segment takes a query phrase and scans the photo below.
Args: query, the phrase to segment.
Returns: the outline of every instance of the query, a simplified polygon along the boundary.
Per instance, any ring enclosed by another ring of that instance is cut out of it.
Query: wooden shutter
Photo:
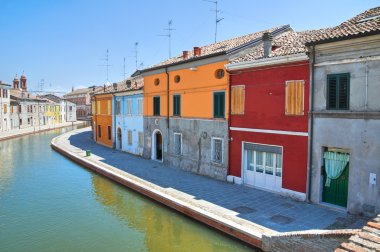
[[[288,115],[304,115],[304,81],[287,81],[286,84],[286,95],[285,114]]]
[[[337,107],[337,91],[336,93],[338,83],[337,82],[337,76],[328,76],[327,91],[327,108],[330,109],[336,109]]]
[[[339,105],[339,109],[349,109],[349,75],[347,74],[341,74],[339,78],[339,91],[338,89],[339,102],[338,107]]]
[[[180,116],[180,110],[181,100],[181,96],[179,95],[174,95],[173,98],[173,115],[176,116]]]
[[[154,105],[153,111],[155,116],[159,116],[160,114],[160,97],[154,97],[153,107]]]
[[[235,86],[231,88],[231,114],[238,115],[242,115],[244,114],[245,106],[245,86]]]
[[[349,108],[349,98],[350,92],[349,87],[350,75],[349,73],[345,73],[343,74],[336,74],[328,75],[327,78],[327,106],[326,104],[327,109],[335,110],[348,110]]]
[[[214,102],[213,106],[214,112],[214,118],[224,118],[225,116],[225,93],[223,92],[215,92],[214,95]]]

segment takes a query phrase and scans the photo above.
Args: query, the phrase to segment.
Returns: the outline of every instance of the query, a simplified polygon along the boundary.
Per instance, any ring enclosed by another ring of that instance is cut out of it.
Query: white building
[[[11,85],[5,84],[0,81],[0,132],[10,131],[10,91]]]

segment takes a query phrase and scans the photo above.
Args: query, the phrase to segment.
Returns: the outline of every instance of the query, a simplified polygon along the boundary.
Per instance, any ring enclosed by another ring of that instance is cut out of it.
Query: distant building
[[[76,104],[63,98],[57,96],[52,94],[48,94],[46,95],[38,96],[41,98],[46,99],[52,102],[57,106],[58,105],[57,111],[54,112],[59,112],[57,116],[58,116],[57,121],[59,123],[70,122],[74,122],[77,120],[76,113]]]
[[[5,84],[0,81],[0,132],[2,132],[9,131],[11,127],[10,124],[10,89],[11,85]]]
[[[90,120],[91,112],[91,95],[92,95],[96,92],[100,91],[104,87],[97,87],[93,86],[95,87],[84,88],[75,90],[74,89],[69,93],[63,96],[66,100],[76,104],[76,115],[78,120]]]

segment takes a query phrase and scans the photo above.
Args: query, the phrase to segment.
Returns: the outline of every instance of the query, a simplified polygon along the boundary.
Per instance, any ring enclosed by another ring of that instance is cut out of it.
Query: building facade
[[[94,87],[84,88],[75,90],[73,89],[70,93],[63,95],[64,99],[73,103],[76,104],[76,108],[77,118],[79,120],[91,120],[91,95],[102,90],[102,87],[92,86]]]
[[[312,124],[311,135],[312,139],[311,150],[311,201],[341,208],[355,214],[373,215],[380,211],[380,183],[376,180],[380,175],[380,99],[380,84],[379,80],[380,70],[380,27],[379,22],[380,8],[375,8],[361,14],[333,29],[327,38],[309,43],[309,49],[312,53],[312,75],[313,89]]]
[[[226,180],[228,165],[228,147],[229,143],[228,132],[229,98],[229,76],[224,66],[245,51],[261,42],[261,36],[263,32],[259,32],[202,47],[194,47],[192,51],[184,51],[182,55],[163,62],[154,67],[141,71],[144,78],[144,132],[145,138],[144,157],[159,161],[190,171],[222,180]],[[288,30],[288,26],[270,29],[271,35],[276,36]]]
[[[92,105],[92,121],[93,139],[98,143],[109,147],[113,147],[113,134],[112,123],[113,119],[112,112],[112,103],[113,97],[112,93],[98,93],[100,94],[95,94],[91,97]]]
[[[305,34],[289,31],[279,36],[272,41],[270,34],[263,34],[263,44],[254,48],[248,53],[227,66],[230,73],[231,96],[230,137],[229,180],[234,183],[243,184],[293,197],[302,200],[306,199],[308,145],[309,74],[309,63],[304,43]]]
[[[11,112],[10,105],[10,90],[11,86],[0,81],[0,132],[5,132],[10,130],[11,128],[10,116]]]
[[[113,105],[113,124],[115,144],[115,148],[119,150],[125,151],[137,155],[142,156],[143,152],[144,141],[143,114],[143,93],[141,89],[139,90],[134,90],[118,92],[114,92]]]

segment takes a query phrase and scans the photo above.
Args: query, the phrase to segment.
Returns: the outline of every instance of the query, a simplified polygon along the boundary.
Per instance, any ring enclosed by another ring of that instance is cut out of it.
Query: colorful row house
[[[183,51],[182,55],[172,58],[139,72],[131,77],[143,79],[143,84],[131,91],[131,82],[112,85],[92,97],[94,139],[99,143],[199,174],[296,198],[345,210],[351,213],[372,215],[380,211],[380,184],[376,181],[380,173],[380,103],[378,98],[380,94],[379,76],[380,72],[380,8],[373,8],[335,27],[295,33],[288,25],[200,47],[194,47],[192,51]]]
[[[262,38],[263,43],[254,47],[246,54],[227,65],[230,76],[231,100],[230,133],[230,146],[229,180],[239,184],[244,184],[288,195],[304,200],[306,199],[307,158],[308,148],[308,119],[309,97],[309,63],[304,42],[310,34],[288,31],[275,38],[269,33],[265,33]]]
[[[20,79],[16,76],[13,81],[13,88],[8,89],[9,109],[7,109],[7,114],[9,114],[8,125],[7,130],[16,130],[33,127],[37,130],[43,129],[40,127],[48,128],[52,128],[63,125],[63,123],[76,121],[76,116],[72,115],[76,113],[76,105],[59,97],[53,95],[35,96],[27,91],[27,77],[23,74]]]
[[[307,44],[310,52],[312,95],[310,139],[310,198],[312,202],[332,205],[347,209],[350,213],[372,215],[380,212],[380,183],[376,180],[380,175],[380,44],[380,7],[367,11],[355,17],[328,31],[328,36],[313,40]]]
[[[229,106],[229,75],[226,71],[225,65],[245,51],[261,42],[262,33],[268,32],[275,37],[289,30],[290,26],[283,26],[278,28],[274,28],[267,31],[259,32],[236,38],[201,47],[194,47],[192,51],[184,51],[182,55],[170,59],[150,68],[141,71],[144,78],[144,132],[145,138],[144,157],[149,158],[190,171],[225,181],[228,171],[228,147],[229,143],[228,132]]]

